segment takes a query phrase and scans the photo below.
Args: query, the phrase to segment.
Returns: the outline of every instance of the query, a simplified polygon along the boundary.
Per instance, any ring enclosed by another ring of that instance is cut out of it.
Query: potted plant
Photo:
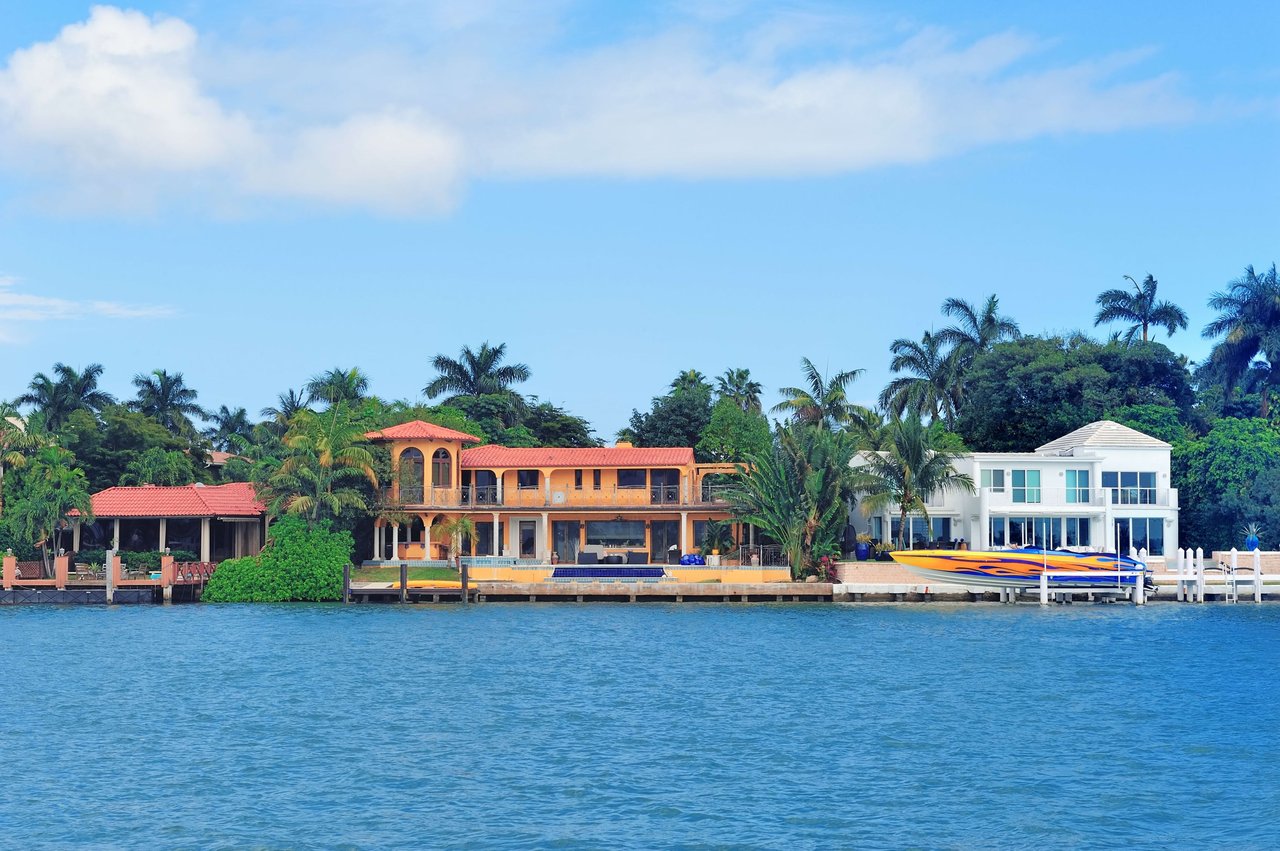
[[[1245,537],[1245,550],[1249,552],[1260,549],[1260,540],[1263,530],[1261,524],[1254,522],[1246,525],[1242,530]]]
[[[866,561],[870,557],[872,550],[872,538],[869,534],[864,533],[856,535],[855,556],[858,561]]]

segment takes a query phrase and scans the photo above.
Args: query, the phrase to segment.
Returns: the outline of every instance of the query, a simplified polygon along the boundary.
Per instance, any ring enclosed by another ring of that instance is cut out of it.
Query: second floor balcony
[[[1003,488],[982,488],[979,492],[987,501],[990,508],[1004,511],[1022,508],[1067,511],[1074,509],[1103,509],[1109,505],[1114,509],[1129,507],[1174,507],[1178,506],[1177,489],[1163,488],[1102,488],[1094,487],[1072,488],[1029,487],[1017,488],[1007,486]],[[945,496],[940,498],[936,497],[927,504],[931,507],[945,505],[949,498]]]
[[[556,509],[579,508],[673,508],[707,506],[725,507],[728,485],[705,483],[686,495],[682,485],[650,485],[638,487],[570,488],[521,487],[475,486],[449,488],[401,486],[398,494],[392,489],[385,489],[381,495],[385,503],[407,506],[446,509],[472,509],[480,511],[514,508]]]

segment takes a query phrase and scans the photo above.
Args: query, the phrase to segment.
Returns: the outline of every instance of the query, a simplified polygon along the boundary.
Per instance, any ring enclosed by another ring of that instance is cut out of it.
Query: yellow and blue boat
[[[1023,587],[1038,586],[1043,571],[1066,571],[1091,574],[1083,577],[1051,577],[1054,587],[1134,586],[1137,576],[1117,576],[1118,572],[1146,571],[1145,565],[1136,559],[1111,553],[1080,553],[1031,547],[996,551],[932,550],[904,550],[890,553],[893,559],[914,573],[933,582],[971,586],[994,587]]]

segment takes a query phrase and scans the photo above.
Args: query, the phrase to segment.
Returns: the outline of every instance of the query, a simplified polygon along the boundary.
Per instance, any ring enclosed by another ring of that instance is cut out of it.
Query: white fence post
[[[1047,570],[1041,572],[1040,581],[1040,604],[1047,607],[1049,600],[1048,581],[1049,579]]]
[[[1176,599],[1180,602],[1185,601],[1185,584],[1184,579],[1186,572],[1186,550],[1180,547],[1176,554],[1177,562],[1175,571],[1177,576],[1176,585]]]
[[[1253,552],[1254,592],[1254,599],[1256,603],[1262,603],[1262,578],[1261,553],[1259,549],[1255,548]]]
[[[1196,548],[1196,555],[1195,566],[1197,577],[1197,600],[1200,604],[1205,602],[1205,574],[1204,553],[1203,548]]]

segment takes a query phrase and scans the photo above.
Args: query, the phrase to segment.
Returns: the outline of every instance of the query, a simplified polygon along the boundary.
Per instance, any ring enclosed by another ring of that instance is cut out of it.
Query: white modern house
[[[1170,445],[1113,421],[1097,421],[1026,453],[971,453],[957,461],[955,469],[972,477],[975,493],[952,490],[934,496],[927,504],[929,520],[918,514],[908,517],[910,546],[917,548],[936,542],[950,546],[962,540],[972,549],[1029,546],[1127,552],[1130,548],[1145,549],[1155,558],[1178,549],[1178,491],[1170,486]],[[878,516],[866,517],[856,507],[851,518],[856,530],[886,543],[897,539],[901,519],[893,508]]]

